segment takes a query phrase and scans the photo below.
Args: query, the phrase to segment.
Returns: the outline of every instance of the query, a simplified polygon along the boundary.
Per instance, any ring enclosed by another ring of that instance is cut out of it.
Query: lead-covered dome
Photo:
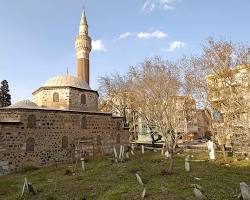
[[[38,108],[38,105],[35,103],[29,100],[20,100],[22,101],[18,101],[14,104],[6,108],[34,108],[32,109]]]
[[[60,87],[64,86],[73,87],[81,89],[85,89],[89,90],[91,89],[87,83],[83,80],[79,79],[76,77],[69,75],[62,75],[60,76],[56,76],[49,79],[43,86],[46,87]]]

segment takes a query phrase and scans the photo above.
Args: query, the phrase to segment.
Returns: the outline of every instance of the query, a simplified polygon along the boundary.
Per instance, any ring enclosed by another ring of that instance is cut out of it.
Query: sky
[[[244,0],[52,0],[0,0],[0,80],[6,79],[9,83],[12,102],[24,99],[31,99],[31,93],[42,85],[53,76],[66,74],[67,68],[70,74],[75,75],[76,69],[76,56],[74,42],[78,30],[82,7],[85,6],[93,48],[90,57],[90,87],[97,90],[99,77],[116,73],[125,73],[129,66],[134,66],[153,56],[160,56],[164,59],[174,60],[184,55],[199,54],[201,50],[201,45],[210,35],[216,39],[224,39],[249,43],[250,39],[250,0]]]

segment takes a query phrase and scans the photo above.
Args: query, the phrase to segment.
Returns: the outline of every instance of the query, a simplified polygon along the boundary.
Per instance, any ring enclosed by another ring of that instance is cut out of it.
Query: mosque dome
[[[38,108],[38,105],[33,102],[29,100],[22,100],[20,101],[19,101],[12,105],[7,108]]]
[[[64,86],[73,87],[81,89],[85,89],[89,90],[91,89],[87,83],[85,81],[73,76],[69,75],[59,75],[61,76],[56,76],[49,79],[43,86],[44,87],[60,87]]]

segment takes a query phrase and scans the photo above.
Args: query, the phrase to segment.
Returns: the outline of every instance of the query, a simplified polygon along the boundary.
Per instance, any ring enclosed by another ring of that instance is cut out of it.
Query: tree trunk
[[[171,152],[170,155],[169,159],[170,159],[169,169],[168,170],[169,174],[173,174],[174,163],[173,152]]]
[[[223,158],[226,159],[227,155],[226,154],[225,145],[223,144],[221,144],[220,147],[222,151],[223,155]]]

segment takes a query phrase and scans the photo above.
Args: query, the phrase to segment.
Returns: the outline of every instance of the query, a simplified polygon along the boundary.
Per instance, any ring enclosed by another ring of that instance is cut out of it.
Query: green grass
[[[36,170],[26,171],[0,177],[0,199],[7,200],[19,198],[25,176],[32,183],[38,194],[34,196],[30,194],[26,195],[24,199],[45,200],[78,200],[86,198],[87,200],[92,199],[108,200],[123,199],[141,199],[141,194],[144,188],[136,181],[135,173],[138,172],[142,178],[147,191],[147,195],[145,199],[153,199],[157,200],[164,199],[194,199],[191,184],[198,184],[202,186],[204,195],[210,200],[225,200],[236,199],[236,195],[240,194],[239,183],[243,181],[250,185],[250,161],[245,160],[234,162],[233,159],[229,159],[230,166],[226,166],[224,161],[220,158],[215,162],[206,161],[204,162],[191,162],[191,171],[188,173],[184,171],[184,158],[188,153],[176,156],[175,159],[174,175],[162,175],[161,171],[168,168],[168,161],[157,152],[146,151],[144,155],[139,152],[128,161],[123,163],[114,163],[110,156],[100,157],[90,160],[86,164],[86,172],[83,174],[78,174],[74,176],[64,175],[70,164],[65,164],[57,166],[46,167]],[[207,153],[190,153],[188,154],[194,154],[193,160],[202,159],[207,159]],[[78,170],[80,173],[80,165],[78,162]],[[196,181],[195,177],[202,179]]]

